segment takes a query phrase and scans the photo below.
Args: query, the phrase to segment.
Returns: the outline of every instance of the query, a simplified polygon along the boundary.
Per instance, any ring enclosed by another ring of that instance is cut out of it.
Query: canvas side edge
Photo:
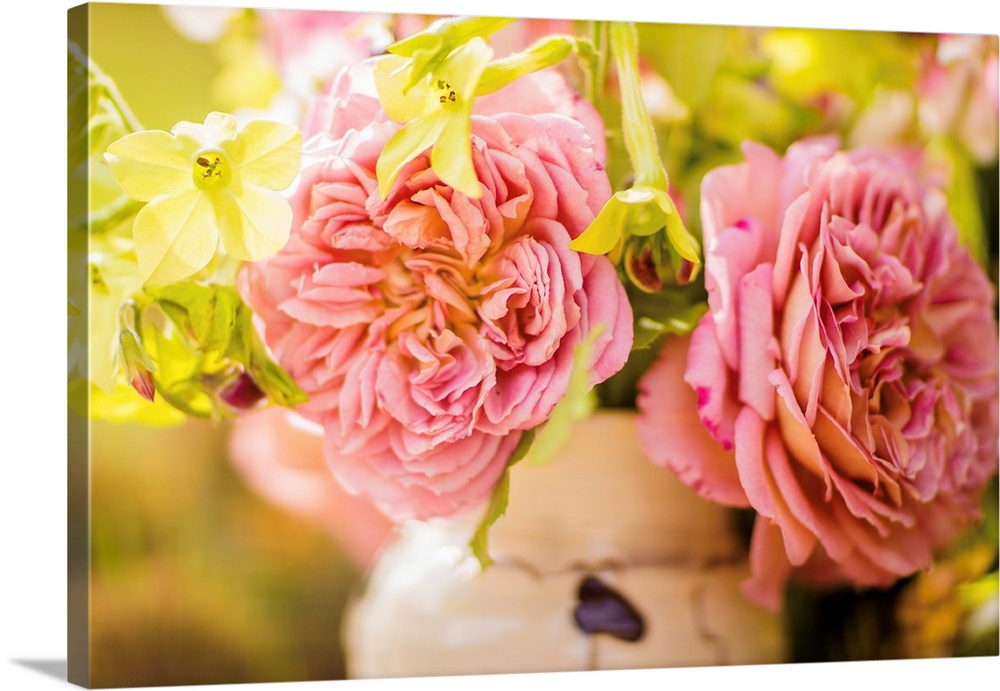
[[[90,434],[88,417],[76,406],[67,406],[67,551],[67,682],[86,688],[90,686],[89,641],[90,557]],[[81,364],[85,376],[89,355],[89,317],[87,279],[87,228],[73,223],[88,206],[89,168],[70,170],[72,140],[68,139],[67,191],[68,214],[67,223],[69,304],[83,328],[83,336],[68,342],[68,384],[79,377]],[[69,43],[75,44],[82,56],[89,56],[89,5],[85,4],[70,8],[67,12],[67,34]],[[68,107],[75,95],[88,100],[86,77],[70,69],[67,78]],[[83,387],[76,391],[87,398],[82,409],[89,411],[89,387]]]

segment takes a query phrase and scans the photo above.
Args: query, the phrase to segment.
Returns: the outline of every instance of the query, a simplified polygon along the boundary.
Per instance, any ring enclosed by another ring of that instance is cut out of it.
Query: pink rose
[[[979,493],[997,468],[998,348],[993,289],[984,271],[961,245],[941,192],[918,180],[915,159],[862,150],[838,154],[834,140],[815,140],[792,145],[784,159],[760,145],[745,144],[746,163],[715,169],[705,177],[702,190],[702,217],[706,252],[705,277],[710,309],[689,338],[670,340],[640,385],[640,438],[651,459],[670,468],[706,498],[735,506],[752,506],[758,513],[751,544],[752,576],[743,587],[752,599],[775,608],[789,573],[817,582],[851,581],[862,586],[887,585],[930,564],[931,552],[979,517]]]
[[[241,276],[241,289],[259,317],[258,326],[276,357],[311,398],[298,411],[325,427],[327,459],[336,477],[349,491],[371,497],[385,513],[396,520],[453,515],[476,506],[489,496],[524,432],[544,422],[567,388],[575,347],[601,328],[592,348],[592,379],[596,384],[622,367],[632,344],[632,317],[625,293],[609,260],[572,252],[567,244],[584,230],[610,196],[610,186],[590,136],[580,123],[564,115],[505,113],[473,116],[473,160],[485,194],[475,201],[441,184],[422,155],[406,167],[384,202],[378,195],[374,169],[381,150],[400,125],[386,120],[371,97],[349,88],[355,73],[339,81],[327,106],[327,127],[304,147],[317,163],[304,169],[291,199],[294,216],[291,241],[277,256],[248,268]],[[519,107],[518,88],[511,88],[503,106]]]

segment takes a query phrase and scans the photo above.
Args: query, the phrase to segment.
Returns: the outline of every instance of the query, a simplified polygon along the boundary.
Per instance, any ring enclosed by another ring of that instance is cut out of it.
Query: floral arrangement
[[[488,531],[507,505],[510,466],[527,456],[544,463],[570,428],[596,407],[635,407],[645,453],[708,500],[753,512],[748,598],[777,609],[788,581],[884,587],[925,571],[980,523],[998,465],[998,369],[995,188],[998,102],[996,38],[686,27],[684,50],[699,54],[696,66],[680,60],[680,41],[648,39],[682,28],[591,22],[232,11],[209,37],[229,45],[231,71],[220,75],[219,92],[237,114],[209,111],[201,124],[179,121],[170,132],[142,129],[108,76],[75,48],[69,52],[71,167],[91,167],[90,205],[70,232],[71,251],[87,253],[86,299],[70,319],[81,348],[70,396],[92,416],[164,424],[192,415],[220,420],[280,405],[321,428],[328,470],[343,490],[371,501],[392,521],[483,514],[470,548],[488,565]],[[259,72],[253,94],[237,72],[250,62]],[[173,8],[179,27],[211,28]],[[861,70],[862,40],[881,62]]]

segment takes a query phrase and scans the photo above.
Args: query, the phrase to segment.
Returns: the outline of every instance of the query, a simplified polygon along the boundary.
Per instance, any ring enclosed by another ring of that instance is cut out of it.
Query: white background
[[[0,468],[0,579],[0,689],[24,690],[64,688],[65,682],[25,665],[21,661],[66,661],[66,552],[65,307],[65,61],[67,0],[16,0],[6,5],[0,24],[0,205]],[[996,0],[955,0],[922,4],[868,0],[785,3],[768,0],[749,2],[707,0],[649,4],[577,1],[561,5],[551,0],[507,0],[493,5],[463,0],[421,0],[405,5],[398,0],[370,0],[362,4],[345,0],[251,0],[250,4],[287,7],[439,13],[471,12],[515,16],[565,16],[653,21],[989,33],[1000,33]],[[864,689],[884,687],[896,689],[993,688],[1000,675],[1000,657],[970,660],[864,663],[548,675],[530,675],[381,682],[319,682],[300,684],[225,685],[218,689],[454,689],[563,688],[713,688],[720,687],[838,689],[851,685]],[[241,5],[231,0],[215,0],[203,4]]]

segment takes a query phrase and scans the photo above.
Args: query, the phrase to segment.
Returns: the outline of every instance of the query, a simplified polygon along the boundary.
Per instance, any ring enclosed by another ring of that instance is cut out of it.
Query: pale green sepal
[[[223,385],[242,372],[249,372],[258,386],[271,401],[289,408],[307,401],[307,396],[281,367],[271,358],[252,325],[252,312],[242,301],[234,287],[185,282],[147,290],[171,323],[160,329],[150,328],[146,339],[152,342],[161,367],[156,376],[157,390],[175,407],[191,415],[216,419],[232,415],[232,411],[218,398]]]
[[[391,45],[387,49],[388,53],[412,58],[412,70],[409,76],[409,81],[403,89],[404,93],[421,82],[446,60],[452,52],[475,38],[488,36],[514,21],[512,18],[468,17],[458,17],[436,21],[425,30]]]
[[[143,345],[141,338],[135,330],[128,326],[123,326],[119,334],[120,347],[119,354],[121,367],[130,386],[146,400],[152,402],[155,397],[155,388],[153,377],[156,367]]]
[[[249,365],[249,369],[259,387],[272,402],[287,408],[293,408],[308,401],[308,396],[282,367],[269,356],[262,343],[254,338],[252,342],[252,353]],[[246,311],[247,323],[249,325],[250,312]]]
[[[489,528],[505,514],[509,502],[510,480],[510,468],[524,458],[528,452],[534,440],[535,434],[534,429],[524,432],[503,474],[495,487],[484,515],[468,544],[483,570],[495,563],[488,551],[488,536]]]
[[[236,312],[241,303],[239,297],[234,291],[213,286],[205,286],[191,282],[178,282],[158,288],[151,288],[146,291],[156,299],[160,306],[177,325],[185,329],[189,328],[195,339],[200,351],[224,351],[229,348],[229,343],[236,321]]]
[[[554,35],[541,39],[525,50],[495,61],[488,65],[479,81],[476,91],[476,96],[483,96],[499,90],[522,77],[562,62],[573,50],[577,42],[572,36]]]

